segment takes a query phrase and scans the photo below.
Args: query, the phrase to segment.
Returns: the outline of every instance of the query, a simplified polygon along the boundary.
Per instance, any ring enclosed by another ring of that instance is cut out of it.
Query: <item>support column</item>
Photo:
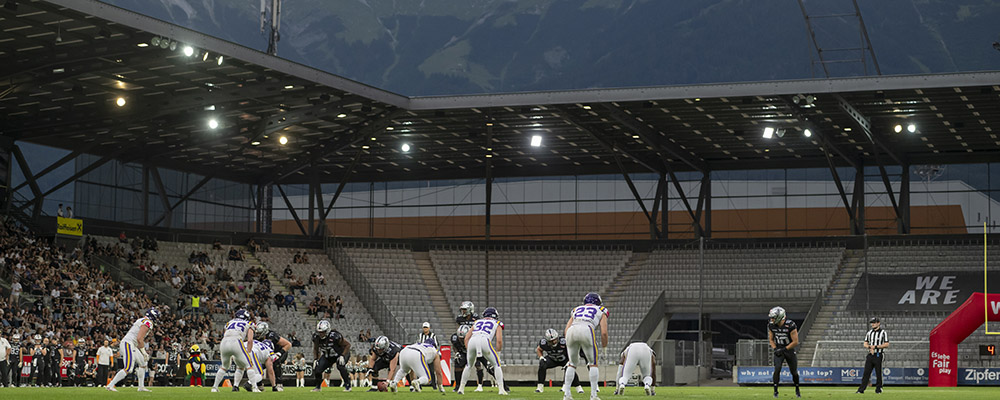
[[[899,207],[900,211],[898,227],[898,233],[903,234],[908,234],[911,232],[910,209],[911,200],[910,191],[910,179],[909,164],[902,164],[899,200]]]
[[[712,191],[710,171],[705,171],[702,184],[705,188],[704,192],[705,194],[705,206],[704,225],[704,229],[703,229],[705,237],[711,238],[712,234]]]
[[[485,296],[487,304],[490,304],[490,271],[489,244],[491,237],[491,216],[492,194],[493,179],[492,172],[492,146],[493,126],[492,117],[489,117],[486,127],[486,134],[487,138],[486,143],[487,154],[486,163],[486,194],[485,217],[485,231],[484,231],[486,243],[485,250]]]
[[[865,208],[865,194],[864,167],[862,163],[856,168],[855,173],[854,189],[852,197],[852,208],[854,212],[852,218],[854,222],[854,230],[853,234],[858,235],[863,235],[866,231]]]
[[[146,165],[142,165],[142,205],[143,225],[148,227],[149,223],[149,167]]]

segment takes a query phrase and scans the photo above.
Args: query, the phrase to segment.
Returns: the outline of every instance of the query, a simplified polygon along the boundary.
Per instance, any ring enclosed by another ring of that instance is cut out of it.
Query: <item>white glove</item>
[[[545,356],[543,355],[544,356],[539,356],[539,361],[543,361],[545,360]]]
[[[143,356],[144,360],[148,361],[149,357],[147,351],[143,348],[144,349],[140,349],[140,354]]]
[[[270,356],[270,359],[273,361],[271,362],[276,362],[279,357],[280,356],[276,353],[272,353]]]
[[[342,355],[338,357],[337,361],[338,365],[343,366],[347,363],[346,362],[345,358]]]

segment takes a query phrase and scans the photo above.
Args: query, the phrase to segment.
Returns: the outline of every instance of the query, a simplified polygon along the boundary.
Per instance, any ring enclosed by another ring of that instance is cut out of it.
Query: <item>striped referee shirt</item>
[[[434,332],[430,332],[430,333],[425,335],[421,332],[418,337],[418,339],[417,343],[421,343],[425,342],[430,339],[431,340],[433,340],[435,347],[439,347],[439,343],[438,343],[436,335]]]
[[[878,329],[872,329],[868,331],[865,337],[865,342],[872,346],[878,346],[888,342],[886,331],[880,328]],[[881,354],[884,349],[882,348],[876,348],[875,350],[876,354]]]

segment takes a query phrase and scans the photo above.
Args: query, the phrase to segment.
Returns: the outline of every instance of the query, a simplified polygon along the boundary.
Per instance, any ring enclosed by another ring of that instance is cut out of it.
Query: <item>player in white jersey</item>
[[[220,344],[221,365],[217,373],[212,392],[217,392],[227,370],[230,366],[232,359],[236,362],[237,369],[242,369],[247,372],[252,392],[259,392],[257,385],[262,379],[260,364],[258,359],[252,350],[255,325],[251,320],[250,313],[243,309],[235,311],[234,319],[227,323],[223,337]]]
[[[115,385],[122,380],[130,373],[135,370],[138,382],[138,391],[143,392],[151,391],[145,387],[145,382],[146,368],[149,357],[145,349],[145,337],[152,329],[153,324],[158,318],[160,314],[156,309],[149,309],[142,318],[137,319],[121,341],[120,346],[120,353],[123,360],[122,369],[118,371],[110,383],[109,382],[105,388],[110,391],[117,391]]]
[[[433,340],[429,340],[424,342],[412,344],[405,347],[397,353],[395,362],[389,364],[394,364],[394,368],[390,368],[388,386],[394,393],[397,389],[397,383],[412,371],[417,378],[410,381],[414,391],[419,392],[422,385],[426,385],[431,379],[431,368],[436,377],[436,382],[442,382],[443,372],[441,368],[440,356]],[[443,384],[439,390],[444,393]]]
[[[586,357],[591,385],[591,400],[598,400],[598,346],[595,329],[600,328],[601,338],[600,347],[607,347],[608,335],[607,319],[609,315],[608,310],[601,306],[602,302],[601,297],[596,293],[591,292],[584,297],[584,305],[579,306],[574,309],[566,325],[565,334],[567,341],[567,350],[570,361],[566,367],[566,372],[563,389],[565,399],[571,399],[571,384],[576,373],[576,367],[584,365],[581,358],[581,349]]]
[[[624,395],[624,390],[632,376],[634,369],[638,366],[640,370],[641,378],[646,394],[652,396],[656,394],[653,387],[655,376],[655,371],[653,367],[655,364],[655,354],[651,348],[644,342],[636,342],[627,346],[620,356],[619,365],[617,375],[617,386],[614,395]]]
[[[259,341],[255,340],[253,346],[253,354],[260,363],[257,367],[260,368],[257,372],[261,374],[265,373],[271,383],[273,391],[283,391],[283,388],[277,384],[277,378],[274,369],[274,361],[278,356],[272,343],[268,340]],[[244,371],[238,367],[234,375],[233,386],[233,391],[238,391],[239,385],[242,379]]]
[[[498,318],[498,311],[493,307],[488,307],[482,313],[483,318],[475,321],[465,337],[465,343],[467,351],[467,365],[473,365],[479,357],[483,357],[494,367],[495,377],[500,396],[509,394],[505,389],[502,370],[498,353],[503,348],[503,324]],[[464,368],[457,393],[464,394],[464,388],[469,378],[471,368]],[[491,342],[496,337],[496,348]]]

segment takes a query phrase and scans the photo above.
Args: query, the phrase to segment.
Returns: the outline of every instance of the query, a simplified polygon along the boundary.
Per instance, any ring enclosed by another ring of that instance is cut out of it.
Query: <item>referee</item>
[[[866,358],[862,382],[857,391],[858,394],[863,394],[870,382],[870,378],[873,368],[876,373],[875,393],[879,394],[882,393],[882,365],[884,357],[884,349],[889,347],[889,343],[886,332],[880,326],[880,321],[877,317],[873,317],[869,321],[871,328],[867,333],[865,337],[864,346],[869,353]]]

